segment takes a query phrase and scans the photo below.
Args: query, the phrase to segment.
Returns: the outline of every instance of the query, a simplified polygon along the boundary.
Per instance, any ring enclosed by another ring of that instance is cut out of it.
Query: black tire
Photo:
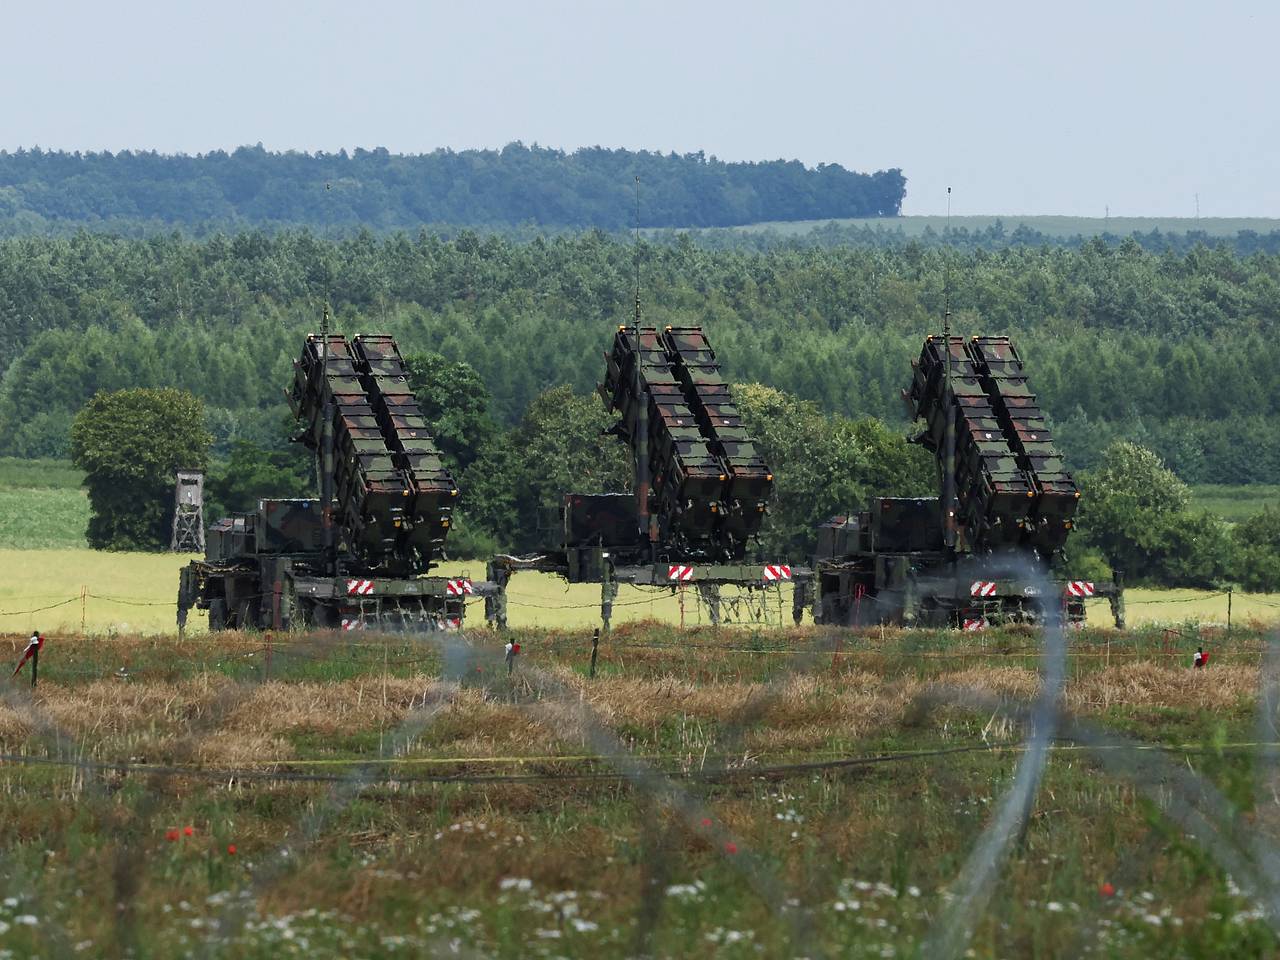
[[[224,599],[219,598],[211,601],[209,607],[209,631],[221,631],[226,629],[227,621],[227,615],[226,604]]]

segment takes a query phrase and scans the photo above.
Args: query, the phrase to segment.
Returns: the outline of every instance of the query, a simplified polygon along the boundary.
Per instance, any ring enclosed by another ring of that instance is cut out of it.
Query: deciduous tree
[[[87,540],[96,550],[159,549],[168,546],[177,469],[206,470],[211,438],[203,424],[203,403],[184,390],[138,388],[95,394],[75,418],[71,430],[71,455],[77,467],[85,471],[91,509]]]

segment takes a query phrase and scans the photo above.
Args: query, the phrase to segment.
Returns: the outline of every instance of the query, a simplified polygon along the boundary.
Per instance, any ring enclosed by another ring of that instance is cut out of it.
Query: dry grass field
[[[962,864],[1008,788],[1025,732],[1016,711],[1038,692],[1037,637],[1029,630],[996,631],[978,641],[941,632],[717,631],[631,623],[605,638],[595,679],[587,676],[588,632],[518,630],[524,650],[512,676],[503,668],[502,637],[478,630],[449,651],[426,639],[297,635],[266,651],[261,637],[230,633],[187,641],[130,635],[61,640],[47,648],[38,689],[6,683],[0,715],[0,817],[8,825],[0,865],[9,893],[0,906],[0,956],[396,957],[901,956],[913,954],[944,913]],[[1255,901],[1151,800],[1147,784],[1070,739],[1057,741],[1025,833],[991,883],[989,908],[974,907],[974,956],[1272,956],[1278,944]],[[1254,833],[1275,818],[1253,802],[1252,725],[1262,635],[1209,629],[1174,641],[1155,628],[1124,633],[1085,631],[1073,643],[1063,704],[1071,719],[1127,733],[1172,770],[1204,777],[1244,810]],[[1209,670],[1188,670],[1185,656],[1200,641],[1217,654]]]

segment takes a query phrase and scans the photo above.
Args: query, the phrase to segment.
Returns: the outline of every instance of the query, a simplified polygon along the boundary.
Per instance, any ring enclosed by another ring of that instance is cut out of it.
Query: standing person
[[[1193,668],[1199,669],[1205,667],[1208,661],[1208,655],[1204,653],[1202,646],[1197,648],[1197,650],[1193,657]]]
[[[520,644],[511,639],[505,646],[506,658],[506,664],[508,669],[509,676],[513,671],[515,659],[520,654]]]
[[[35,629],[21,658],[12,675],[15,678],[29,658],[32,663],[32,687],[36,687],[38,667],[38,654],[45,640],[39,631]]]

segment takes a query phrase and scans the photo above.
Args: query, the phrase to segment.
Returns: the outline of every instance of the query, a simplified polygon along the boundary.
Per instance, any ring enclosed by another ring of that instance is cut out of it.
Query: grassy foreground
[[[446,670],[436,647],[406,639],[296,637],[273,649],[269,666],[261,638],[231,634],[180,644],[171,638],[66,640],[48,648],[38,691],[7,683],[0,706],[0,751],[63,764],[0,762],[0,817],[7,826],[1,857],[0,950],[15,956],[393,957],[398,956],[901,956],[913,954],[947,908],[949,891],[1020,761],[1021,725],[998,708],[953,704],[943,691],[964,689],[1017,708],[1037,693],[1036,636],[1024,630],[990,634],[981,647],[949,633],[894,632],[838,637],[812,630],[759,632],[726,645],[724,634],[633,624],[606,638],[596,679],[586,678],[587,633],[521,631],[522,661],[510,679],[502,667],[501,637],[477,631]],[[1063,740],[1054,749],[1025,834],[973,913],[975,956],[1273,956],[1278,945],[1257,907],[1121,767]],[[1064,704],[1070,715],[1170,747],[1169,768],[1203,776],[1246,812],[1251,831],[1264,831],[1273,803],[1254,809],[1251,757],[1231,744],[1251,739],[1261,636],[1210,630],[1166,652],[1160,630],[1075,637]],[[615,751],[638,756],[668,779],[657,788],[614,773],[628,764],[600,758]],[[1218,655],[1208,671],[1187,670],[1184,655],[1199,641]],[[788,765],[875,756],[879,762],[822,768]]]

